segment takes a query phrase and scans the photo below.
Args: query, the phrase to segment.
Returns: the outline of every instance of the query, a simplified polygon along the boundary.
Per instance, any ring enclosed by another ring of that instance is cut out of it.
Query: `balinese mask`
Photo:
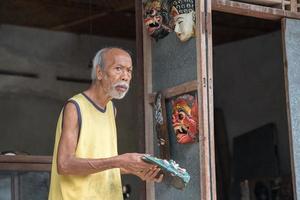
[[[146,28],[149,35],[157,40],[163,38],[169,34],[172,30],[169,25],[170,24],[171,16],[169,16],[168,8],[167,7],[167,3],[164,3],[160,0],[147,0],[147,1],[144,5],[144,24]]]
[[[179,39],[183,42],[188,40],[192,37],[195,36],[195,7],[194,0],[174,0],[172,3],[171,14],[173,18],[174,27],[174,31]]]
[[[177,99],[173,100],[172,101],[172,124],[176,137],[177,142],[181,144],[192,143],[198,141],[198,133],[199,135],[198,126],[198,108],[197,99],[196,95],[194,96],[187,94],[175,98]]]
[[[198,106],[196,97],[193,96],[188,94],[186,94],[176,98],[172,103],[172,124],[176,137],[177,142],[181,144],[192,143],[198,141]]]

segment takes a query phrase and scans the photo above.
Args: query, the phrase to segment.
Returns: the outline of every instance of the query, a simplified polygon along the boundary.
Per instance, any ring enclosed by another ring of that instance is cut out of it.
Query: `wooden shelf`
[[[265,19],[274,20],[279,20],[284,17],[299,19],[300,19],[300,14],[299,12],[295,12],[284,10],[280,8],[275,8],[261,5],[257,5],[249,3],[235,1],[227,0],[212,0],[212,10],[217,11],[235,14],[239,15],[248,16]],[[255,2],[259,1],[261,0],[246,0],[244,1]],[[269,2],[275,2],[275,0],[270,0]],[[262,1],[267,2],[267,1],[266,0],[262,0]],[[286,4],[289,2],[283,2]]]
[[[277,6],[282,4],[282,0],[239,0],[239,1],[251,4],[259,5],[270,6],[270,7]]]
[[[194,91],[198,90],[197,89],[198,82],[195,80],[194,80],[169,88],[168,88],[162,91],[163,92],[166,99],[182,94]],[[154,103],[156,92],[149,94],[149,103]]]
[[[20,155],[12,156],[4,155],[0,155],[0,170],[5,171],[50,171],[51,169],[52,160],[52,156],[40,156]]]

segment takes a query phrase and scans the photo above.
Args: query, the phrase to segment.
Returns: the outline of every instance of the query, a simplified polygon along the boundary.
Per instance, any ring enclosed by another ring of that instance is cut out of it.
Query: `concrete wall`
[[[90,68],[88,68],[88,63],[98,49],[107,46],[119,46],[131,50],[134,55],[135,42],[118,39],[106,38],[84,35],[77,35],[68,33],[58,32],[4,25],[0,26],[0,70],[37,74],[38,78],[33,78],[4,75],[0,75],[0,122],[1,137],[0,144],[0,151],[9,150],[27,151],[31,154],[37,155],[51,155],[53,146],[55,128],[57,117],[62,107],[65,100],[75,94],[87,88],[90,84],[59,81],[55,79],[58,76],[89,79],[90,75]],[[121,117],[118,117],[118,121],[122,121],[119,127],[121,133],[119,137],[121,140],[127,138],[126,133],[132,139],[137,130],[123,113],[129,114],[134,106],[131,106],[132,101],[136,102],[134,95],[134,86],[133,88],[123,103],[117,103]],[[128,150],[133,151],[137,149],[137,144],[136,140],[129,140],[127,144],[121,143],[120,150],[124,151]]]
[[[268,123],[274,123],[277,128],[278,136],[277,138],[279,151],[280,171],[282,175],[286,175],[290,174],[290,162],[288,136],[287,118],[284,83],[284,68],[282,56],[281,41],[281,32],[275,32],[270,34],[218,46],[214,47],[213,57],[214,67],[214,99],[215,107],[222,109],[224,113],[231,153],[233,151],[232,146],[233,138],[247,132],[259,127]]]
[[[153,42],[152,54],[153,54],[152,60],[153,64],[153,90],[157,91],[172,87],[188,81],[194,80],[197,78],[196,55],[196,43],[194,38],[184,43],[180,42],[175,33],[172,33],[157,42]],[[199,168],[200,170],[199,151],[199,143],[187,144],[182,145],[176,142],[175,134],[170,123],[168,125],[170,145],[170,150],[171,158],[177,162],[189,172],[191,176],[191,180],[185,189],[181,191],[165,183],[156,184],[155,190],[156,200],[183,199],[200,199],[200,182],[199,184],[200,177]],[[170,103],[168,101],[166,105],[168,112],[168,121],[171,122]],[[159,155],[157,145],[156,135],[154,137],[154,144],[157,156]]]
[[[286,24],[284,37],[285,43],[285,48],[287,63],[288,87],[288,93],[289,101],[291,130],[293,139],[292,145],[293,159],[293,163],[295,186],[294,184],[295,192],[294,190],[295,199],[300,199],[300,149],[299,145],[300,135],[300,91],[299,87],[300,83],[300,69],[299,71],[300,55],[299,49],[300,41],[300,21],[293,19],[286,19]]]
[[[56,76],[60,76],[83,79],[89,79],[90,75],[89,61],[93,58],[97,50],[107,46],[118,46],[128,49],[132,52],[134,62],[135,60],[135,41],[75,34],[51,31],[7,25],[0,25],[0,71],[9,71],[25,73],[35,73],[39,78],[32,78],[0,74],[0,151],[12,150],[23,151],[27,152],[33,155],[52,155],[56,122],[57,119],[64,102],[71,96],[88,88],[89,84],[60,81],[56,80]],[[114,102],[118,110],[117,123],[119,147],[119,153],[130,152],[135,152],[138,148],[138,138],[136,137],[142,128],[142,121],[135,112],[138,112],[135,107],[138,103],[143,103],[137,97],[136,92],[137,84],[135,78],[138,74],[134,71],[132,86],[124,100]],[[125,177],[123,182],[132,184],[132,198],[137,199],[138,193],[139,183],[135,177]]]

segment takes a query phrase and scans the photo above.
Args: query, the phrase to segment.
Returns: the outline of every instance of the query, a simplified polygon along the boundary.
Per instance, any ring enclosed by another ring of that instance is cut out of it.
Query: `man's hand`
[[[149,169],[147,169],[134,173],[134,175],[135,175],[142,179],[144,181],[149,181],[158,182],[158,183],[162,181],[163,177],[163,174],[160,174],[158,178],[157,176],[161,170],[159,167],[156,166]]]
[[[145,154],[133,153],[127,153],[119,156],[120,168],[124,169],[125,172],[131,173],[138,172],[145,169],[149,169],[155,165],[151,164],[150,164],[143,161],[142,158],[144,155]]]
[[[158,178],[156,177],[160,171],[160,168],[152,164],[147,163],[142,160],[143,155],[145,154],[133,153],[126,153],[128,154],[123,154],[119,156],[121,164],[121,172],[135,175],[139,177],[143,180],[146,181],[150,181],[161,182],[163,178],[163,177],[162,173]]]

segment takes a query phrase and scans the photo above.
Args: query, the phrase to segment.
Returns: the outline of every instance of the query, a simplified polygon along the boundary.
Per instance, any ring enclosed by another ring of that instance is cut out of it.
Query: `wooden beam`
[[[240,15],[253,17],[271,20],[279,20],[284,17],[294,18],[296,19],[300,19],[300,13],[288,11],[285,11],[281,9],[268,7],[264,6],[256,5],[234,1],[228,0],[212,0],[212,10],[229,13]]]
[[[152,77],[152,44],[151,39],[147,32],[145,28],[143,28],[143,49],[144,77],[144,94],[145,122],[145,145],[146,153],[148,153],[154,155],[154,136],[153,129],[154,125],[153,120],[153,112],[152,107],[149,102],[149,97],[148,99],[149,94],[153,92]],[[154,200],[155,198],[155,192],[154,183],[152,182],[147,182],[146,185],[146,200]],[[140,1],[140,4],[142,4],[142,1]],[[142,18],[139,20],[143,20]]]
[[[41,164],[33,163],[35,164],[29,163],[0,163],[0,170],[3,171],[50,171],[51,169],[51,164]]]
[[[277,20],[284,16],[284,12],[281,10],[263,6],[256,5],[245,3],[235,1],[225,0],[213,0],[212,3],[212,9],[218,11],[235,14],[239,15],[250,16],[260,18],[273,20]]]
[[[51,164],[52,162],[52,156],[40,156],[22,155],[9,156],[7,155],[0,155],[0,164],[3,163],[34,163]]]
[[[104,12],[100,13],[93,15],[77,20],[70,22],[55,26],[49,29],[54,30],[63,30],[68,28],[73,27],[80,24],[93,20],[98,19],[96,18],[100,18],[107,15],[109,13],[107,12]]]
[[[80,9],[87,10],[98,11],[108,9],[116,9],[121,6],[122,7],[125,5],[134,8],[134,2],[131,0],[125,0],[119,1],[115,0],[109,1],[104,0],[100,1],[88,1],[68,0],[18,0],[14,2],[13,3],[17,4],[21,2],[22,3],[31,3],[39,5],[41,4],[49,6],[57,7],[61,8],[62,7],[70,9]]]
[[[100,18],[108,15],[115,12],[118,12],[126,10],[132,8],[131,4],[129,4],[122,7],[117,7],[119,8],[109,10],[109,9],[103,12],[91,15],[87,17],[81,19],[75,20],[70,22],[55,26],[49,29],[54,30],[62,30],[73,27],[86,22]]]
[[[243,2],[256,5],[261,5],[273,7],[274,6],[280,5],[282,4],[282,0],[241,0],[241,2]]]
[[[140,0],[135,0],[135,10],[136,32],[136,66],[137,66],[135,70],[136,77],[136,81],[138,85],[142,85],[142,87],[137,87],[137,98],[143,103],[138,103],[137,108],[137,113],[139,121],[140,124],[141,122],[141,130],[139,130],[138,135],[138,143],[139,141],[138,148],[139,152],[146,152],[145,145],[145,109],[144,104],[145,106],[144,91],[144,64],[143,43],[143,21],[142,4]],[[139,189],[139,199],[141,200],[145,200],[146,198],[146,184],[147,183],[143,182],[139,185],[138,191]]]
[[[197,89],[198,82],[196,80],[192,80],[194,81],[191,81],[181,84],[180,85],[169,88],[166,89],[161,92],[165,95],[165,99],[168,99],[175,96],[186,93],[193,91],[196,91]],[[148,100],[149,98],[148,102],[152,104],[153,103],[154,103],[156,92],[154,92],[150,94],[149,93]]]
[[[199,191],[200,195],[200,199],[207,200],[215,200],[212,189],[211,170],[210,161],[210,157],[209,124],[208,91],[208,77],[207,42],[207,36],[208,28],[206,19],[207,17],[207,6],[212,2],[208,1],[195,1],[196,10],[196,31],[197,65],[197,80],[199,84],[197,86],[198,97],[199,133],[199,172],[200,177],[199,181],[200,185]]]
[[[12,156],[4,155],[0,155],[0,170],[5,171],[49,171],[51,170],[52,160],[52,156],[40,156],[20,155]]]
[[[291,12],[297,12],[298,11],[297,6],[297,0],[290,0],[290,8]]]
[[[207,92],[208,110],[208,150],[207,154],[209,154],[209,169],[210,185],[211,199],[213,200],[217,200],[216,174],[216,167],[215,162],[216,164],[215,153],[215,139],[214,134],[215,136],[214,129],[214,107],[213,84],[213,52],[212,29],[212,0],[207,0],[206,15],[206,41],[207,66],[208,88],[207,86],[208,94]]]

